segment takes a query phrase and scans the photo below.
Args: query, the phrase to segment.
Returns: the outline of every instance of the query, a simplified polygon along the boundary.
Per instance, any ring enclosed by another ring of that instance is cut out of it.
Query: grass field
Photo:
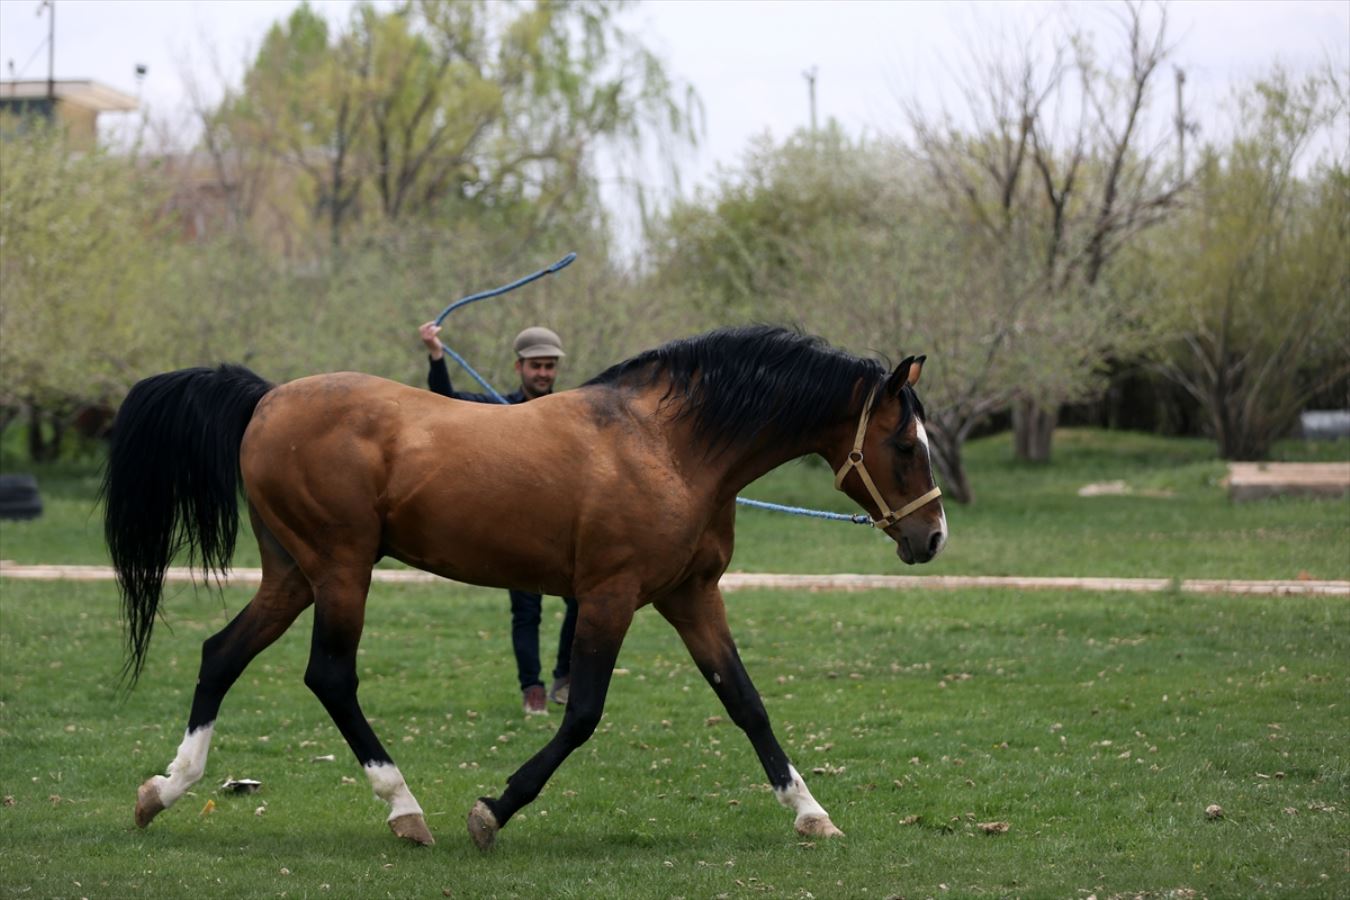
[[[729,596],[731,623],[784,746],[847,838],[804,842],[770,792],[746,739],[728,722],[669,627],[650,610],[636,617],[600,729],[483,856],[464,835],[464,817],[476,795],[499,792],[507,776],[546,740],[560,718],[524,720],[515,693],[503,592],[456,586],[375,586],[361,658],[362,703],[420,799],[439,844],[420,849],[397,842],[340,736],[303,685],[310,613],[255,662],[225,701],[205,780],[144,832],[130,824],[136,785],[168,764],[183,732],[201,641],[249,599],[247,591],[171,588],[141,686],[127,697],[116,692],[122,640],[112,585],[26,582],[0,579],[0,897],[1088,897],[1343,897],[1350,894],[1350,603],[1344,598],[1265,598],[996,591],[825,593],[746,591]],[[971,448],[980,504],[950,509],[952,544],[930,573],[1350,578],[1350,502],[1300,501],[1229,505],[1205,444],[1084,431],[1060,433],[1054,467],[1016,467],[998,437]],[[895,555],[868,530],[743,512],[734,569],[792,572],[897,572]],[[22,562],[103,562],[89,466],[39,470],[49,513],[37,522],[0,524],[0,556]],[[843,509],[825,471],[797,465],[752,487],[750,496]],[[1077,498],[1080,484],[1122,478],[1137,492],[1129,497]],[[256,796],[221,794],[227,775],[263,781]],[[1006,834],[985,834],[980,823],[1007,823]],[[255,551],[245,540],[238,564],[250,565]]]
[[[120,633],[107,585],[6,582],[3,594],[0,787],[4,795],[0,896],[75,897],[287,896],[292,897],[827,897],[1346,896],[1347,859],[1350,609],[1343,599],[1241,598],[956,591],[925,595],[744,592],[731,598],[733,626],[785,746],[847,838],[805,843],[769,792],[747,741],[728,723],[668,626],[649,610],[640,615],[625,646],[602,728],[566,763],[538,801],[507,826],[492,854],[479,855],[464,833],[463,818],[476,795],[498,792],[511,771],[544,742],[559,718],[524,720],[511,681],[505,608],[496,592],[465,588],[375,587],[362,654],[363,704],[418,795],[439,844],[427,849],[404,846],[385,830],[383,811],[321,707],[302,686],[309,616],[255,663],[226,701],[204,782],[142,833],[130,824],[135,787],[167,763],[182,733],[200,643],[248,594],[178,591],[139,690],[123,701],[114,691]],[[228,775],[262,780],[257,796],[224,795],[217,788]],[[978,824],[1008,822],[1007,834],[985,835]],[[1206,819],[1209,804],[1223,806],[1223,819]]]

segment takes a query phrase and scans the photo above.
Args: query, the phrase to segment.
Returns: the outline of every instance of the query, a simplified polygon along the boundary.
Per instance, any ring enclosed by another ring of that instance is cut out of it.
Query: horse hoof
[[[826,838],[837,837],[843,837],[844,833],[834,826],[828,816],[818,815],[809,815],[799,818],[795,823],[795,829],[801,836]]]
[[[427,827],[422,814],[410,813],[389,820],[388,824],[392,832],[398,837],[404,840],[424,846],[429,846],[435,843],[434,839]]]
[[[142,784],[138,790],[138,795],[135,810],[135,822],[138,828],[146,828],[155,817],[166,808],[161,800],[158,788],[152,779]]]
[[[483,801],[479,800],[469,813],[467,823],[468,830],[471,838],[480,851],[489,851],[494,844],[499,827],[495,816]]]

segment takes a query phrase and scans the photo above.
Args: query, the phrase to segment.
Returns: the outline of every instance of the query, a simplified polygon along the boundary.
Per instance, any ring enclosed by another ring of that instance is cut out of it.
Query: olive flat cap
[[[525,329],[518,334],[513,343],[513,348],[517,357],[522,359],[546,357],[561,357],[565,356],[560,339],[556,333],[549,329],[541,326],[534,326]]]

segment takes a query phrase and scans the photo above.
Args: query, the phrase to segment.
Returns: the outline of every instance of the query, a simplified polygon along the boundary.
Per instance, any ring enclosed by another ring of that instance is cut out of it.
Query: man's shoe
[[[565,706],[567,704],[570,690],[570,676],[555,678],[552,686],[548,694],[548,699],[554,703]]]
[[[546,695],[542,685],[533,685],[523,690],[523,708],[526,715],[547,715]]]

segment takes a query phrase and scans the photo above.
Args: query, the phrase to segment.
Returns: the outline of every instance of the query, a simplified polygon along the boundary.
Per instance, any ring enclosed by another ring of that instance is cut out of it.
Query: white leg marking
[[[364,767],[376,796],[391,806],[390,820],[409,814],[423,815],[422,809],[408,788],[397,766],[391,763],[370,763]]]
[[[792,781],[788,787],[781,789],[775,788],[775,794],[781,804],[793,810],[796,814],[796,818],[799,822],[805,816],[818,816],[828,818],[828,814],[815,800],[799,773],[793,766],[789,765],[789,770]]]
[[[169,807],[203,776],[214,726],[213,722],[192,731],[187,731],[175,758],[168,767],[167,776],[156,776],[152,779],[158,791],[160,801],[165,808]]]

